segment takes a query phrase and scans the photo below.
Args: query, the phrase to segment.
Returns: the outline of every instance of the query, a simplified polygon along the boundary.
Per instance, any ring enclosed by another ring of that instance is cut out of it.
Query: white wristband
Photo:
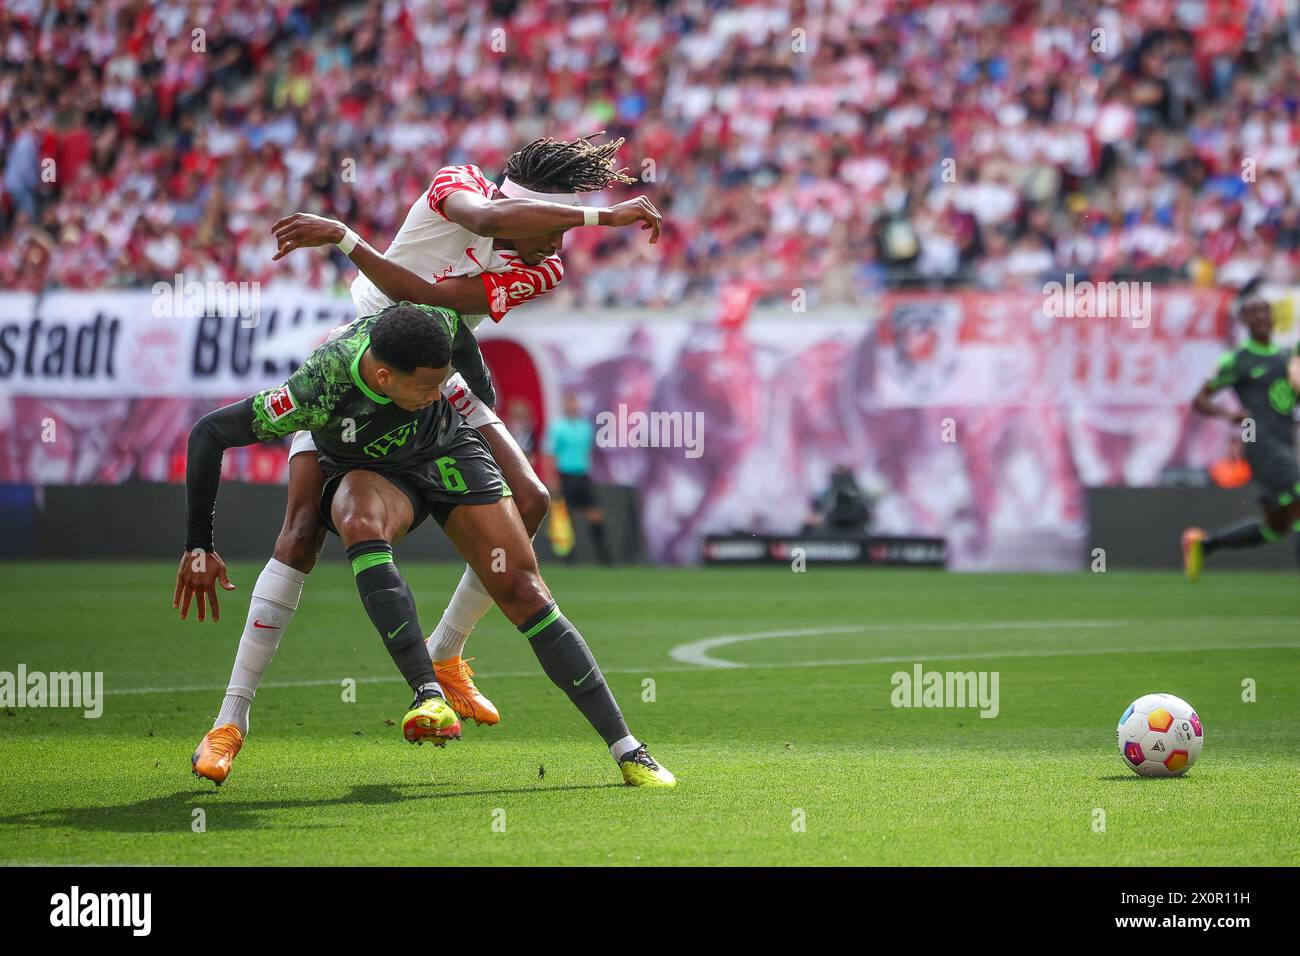
[[[599,225],[599,216],[600,210],[595,207],[583,207],[584,221],[584,226],[590,226]]]
[[[344,237],[336,243],[337,247],[345,254],[350,254],[359,241],[359,235],[349,228],[347,228]]]

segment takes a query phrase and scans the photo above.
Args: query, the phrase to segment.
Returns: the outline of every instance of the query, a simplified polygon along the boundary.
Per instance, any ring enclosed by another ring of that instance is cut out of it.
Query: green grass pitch
[[[1173,574],[975,575],[863,570],[545,569],[561,605],[591,643],[636,733],[680,777],[677,791],[626,789],[600,741],[540,671],[523,638],[494,610],[471,640],[481,687],[504,713],[498,728],[467,726],[462,740],[442,750],[405,745],[396,726],[410,697],[364,616],[346,565],[325,561],[315,574],[254,706],[250,738],[220,791],[190,775],[189,756],[220,702],[257,566],[238,564],[220,625],[176,622],[170,603],[175,571],[167,564],[8,564],[0,568],[0,671],[103,671],[107,695],[100,719],[56,709],[0,709],[0,862],[59,864],[919,864],[1250,865],[1299,863],[1300,591],[1289,574],[1209,574],[1194,588]],[[1205,751],[1185,779],[1141,780],[1124,767],[1114,745],[1115,723],[1129,701],[1153,690],[1173,692],[1195,704],[1206,726]],[[929,670],[997,670],[1001,702],[993,720],[970,709],[901,709],[891,706],[891,675],[919,661]],[[432,627],[461,571],[453,565],[401,564]],[[356,679],[356,702],[343,701],[343,679]],[[1242,701],[1245,679],[1256,681],[1256,701]]]

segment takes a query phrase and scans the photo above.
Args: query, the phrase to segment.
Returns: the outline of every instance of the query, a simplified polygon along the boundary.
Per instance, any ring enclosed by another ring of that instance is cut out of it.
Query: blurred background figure
[[[520,449],[535,471],[539,469],[538,454],[538,437],[536,431],[536,421],[529,403],[519,399],[514,399],[508,403],[504,420],[507,427]]]
[[[831,536],[859,536],[869,533],[871,514],[869,497],[859,486],[850,467],[840,463],[832,471],[826,489],[812,500],[810,511],[805,522],[804,533]]]
[[[565,396],[562,415],[551,421],[547,428],[545,446],[558,478],[562,498],[570,515],[583,517],[597,558],[604,566],[612,563],[605,535],[605,514],[596,500],[590,474],[593,447],[595,443],[595,431],[591,422],[582,415],[577,395],[570,393]],[[571,562],[576,560],[576,551],[570,551],[566,558]]]

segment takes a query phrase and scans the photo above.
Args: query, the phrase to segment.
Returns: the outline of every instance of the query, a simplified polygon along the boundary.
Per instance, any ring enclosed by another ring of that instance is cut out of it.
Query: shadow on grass
[[[1183,781],[1189,778],[1185,776],[1175,777],[1145,777],[1135,774],[1114,774],[1101,776],[1097,780],[1104,782],[1115,782],[1119,781],[1128,782],[1141,782],[1155,780]]]
[[[31,827],[124,833],[175,833],[190,830],[193,819],[193,810],[200,807],[219,821],[219,830],[264,829],[279,822],[274,815],[276,811],[295,811],[336,807],[377,807],[433,798],[493,796],[604,789],[624,786],[616,783],[465,791],[439,791],[452,785],[446,782],[357,785],[341,796],[324,798],[247,799],[215,788],[193,789],[119,805],[98,807],[62,807],[1,816],[0,826]],[[294,819],[288,824],[296,829],[327,829],[335,826]]]

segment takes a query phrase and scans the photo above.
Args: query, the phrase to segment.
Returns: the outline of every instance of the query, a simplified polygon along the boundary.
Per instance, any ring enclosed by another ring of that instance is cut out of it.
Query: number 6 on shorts
[[[445,491],[453,493],[461,493],[467,491],[467,485],[459,469],[455,467],[455,457],[445,456],[435,460]]]

